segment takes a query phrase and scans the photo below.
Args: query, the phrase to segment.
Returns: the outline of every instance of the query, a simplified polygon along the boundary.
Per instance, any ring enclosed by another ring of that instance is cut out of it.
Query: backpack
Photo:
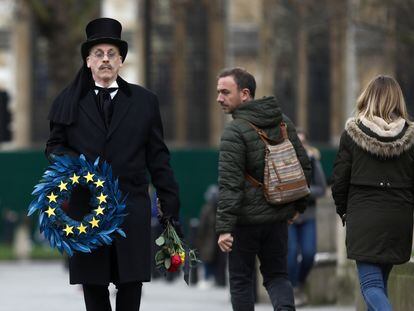
[[[299,161],[294,148],[287,135],[287,125],[283,122],[280,123],[280,128],[282,135],[282,139],[278,141],[271,140],[264,131],[249,123],[255,130],[265,144],[264,177],[262,184],[246,172],[245,177],[254,187],[263,189],[264,195],[268,203],[273,204],[283,204],[291,202],[307,196],[310,192],[302,167]]]

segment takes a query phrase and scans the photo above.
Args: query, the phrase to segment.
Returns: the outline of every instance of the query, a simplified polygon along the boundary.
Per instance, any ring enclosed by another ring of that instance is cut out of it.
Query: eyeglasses
[[[110,50],[106,53],[105,54],[102,50],[98,50],[90,54],[91,55],[97,59],[101,60],[104,59],[105,55],[106,55],[109,60],[112,60],[119,56],[119,55],[116,51]]]

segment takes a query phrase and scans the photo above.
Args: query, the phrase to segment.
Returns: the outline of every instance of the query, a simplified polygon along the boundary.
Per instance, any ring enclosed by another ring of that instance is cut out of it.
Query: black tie
[[[113,112],[113,106],[111,102],[111,98],[110,93],[111,93],[117,90],[119,88],[104,88],[96,86],[95,85],[95,89],[98,90],[98,103],[100,108],[103,112],[105,124],[106,128],[109,129],[110,124]]]

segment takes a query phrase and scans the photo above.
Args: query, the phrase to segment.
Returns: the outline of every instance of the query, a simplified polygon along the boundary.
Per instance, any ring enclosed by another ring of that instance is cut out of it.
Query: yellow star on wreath
[[[107,195],[105,195],[102,193],[101,192],[100,196],[97,197],[98,201],[99,199],[99,204],[102,204],[103,202],[107,203],[107,200],[106,202]]]
[[[62,230],[66,233],[66,236],[70,235],[68,234],[73,234],[73,226],[69,226],[67,223],[65,229]]]
[[[50,218],[51,216],[55,216],[55,212],[56,208],[52,208],[49,206],[47,211],[44,212],[49,215],[47,216]]]
[[[62,181],[61,181],[58,187],[59,187],[60,191],[62,192],[64,190],[68,190],[67,187],[67,183],[65,183]]]
[[[77,227],[77,228],[79,232],[79,234],[83,233],[87,234],[86,233],[87,226],[84,226],[81,222],[80,226]]]
[[[92,228],[96,227],[100,227],[99,226],[98,224],[100,220],[95,219],[95,217],[92,217],[94,218],[90,221],[88,222],[91,224]]]
[[[72,180],[72,184],[80,183],[79,182],[79,180],[80,176],[79,176],[74,173],[72,177],[69,178]]]
[[[89,171],[87,175],[83,176],[86,180],[87,182],[92,181],[93,181],[94,174],[91,174]]]
[[[49,199],[49,203],[52,202],[58,203],[57,202],[56,200],[57,196],[52,192],[51,194],[46,197]]]
[[[104,214],[103,211],[105,208],[100,207],[102,206],[97,206],[99,207],[93,211],[95,211],[97,216],[99,215],[103,215]]]
[[[101,181],[99,178],[98,181],[94,182],[94,183],[96,187],[96,188],[101,187],[103,187],[104,181]]]

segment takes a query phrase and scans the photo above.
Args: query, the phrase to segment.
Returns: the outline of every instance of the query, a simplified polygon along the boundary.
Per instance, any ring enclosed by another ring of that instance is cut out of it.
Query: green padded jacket
[[[309,184],[311,170],[311,166],[305,150],[296,134],[295,126],[282,112],[274,97],[264,97],[243,104],[232,113],[233,119],[225,128],[221,138],[219,160],[219,201],[217,210],[216,225],[216,233],[232,233],[236,224],[253,224],[270,223],[292,218],[296,211],[303,212],[306,206],[306,198],[290,203],[281,205],[270,205],[265,199],[262,188],[254,188],[245,178],[246,172],[259,181],[263,182],[265,145],[248,122],[252,123],[265,131],[269,138],[276,139],[281,135],[279,127],[282,120],[287,124],[288,136],[294,147]]]

